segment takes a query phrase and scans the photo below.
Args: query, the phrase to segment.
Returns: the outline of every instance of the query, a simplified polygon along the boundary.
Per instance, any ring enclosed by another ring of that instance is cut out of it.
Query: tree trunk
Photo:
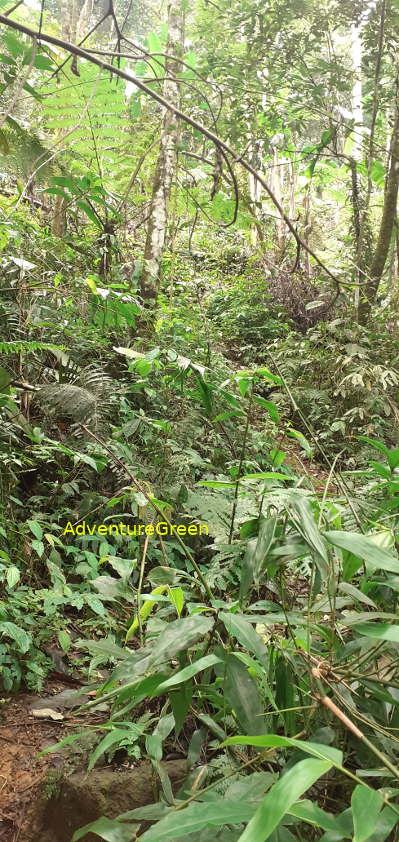
[[[352,92],[352,108],[354,119],[353,147],[351,165],[351,192],[353,217],[355,256],[355,280],[357,285],[355,289],[355,319],[359,319],[360,288],[358,283],[364,279],[364,257],[362,247],[362,235],[365,221],[363,217],[367,213],[367,209],[361,207],[361,198],[362,186],[357,165],[362,161],[363,125],[362,82],[362,51],[361,28],[360,24],[353,24],[351,28],[351,49],[354,77]]]
[[[250,232],[251,245],[255,248],[257,247],[259,234],[259,217],[262,192],[262,188],[258,180],[250,173],[248,173],[248,180],[250,203],[251,211],[254,217],[254,221],[251,226],[251,234]],[[250,159],[252,165],[257,171],[261,169],[261,159],[259,147],[259,141],[255,141],[251,146],[249,150]]]
[[[62,238],[66,231],[66,213],[67,201],[63,196],[56,195],[55,199],[53,216],[51,226],[52,235]]]
[[[152,300],[156,300],[160,281],[162,258],[167,234],[169,202],[177,161],[177,150],[179,130],[177,117],[170,111],[165,111],[163,115],[158,157],[154,178],[144,254],[144,262],[141,280],[141,294],[147,304]],[[171,0],[168,9],[168,38],[166,50],[168,56],[180,56],[183,50],[184,30],[184,19],[180,0]],[[179,108],[180,96],[179,85],[174,78],[182,68],[177,61],[170,57],[165,59],[165,78],[162,95],[172,104]]]
[[[367,322],[371,309],[374,304],[388,255],[396,214],[399,180],[399,104],[398,77],[396,85],[396,97],[394,123],[392,131],[390,149],[390,163],[385,192],[383,208],[378,238],[370,268],[369,268],[367,284],[360,291],[359,314],[359,321],[362,325]]]
[[[77,13],[77,0],[62,0],[60,9],[61,13],[61,33],[62,37],[74,44],[76,37]],[[67,224],[66,210],[68,203],[64,197],[56,195],[54,205],[54,211],[51,226],[51,230],[53,235],[61,238],[65,235]],[[61,130],[60,139],[65,132]]]
[[[278,153],[278,149],[274,146],[273,151],[273,161],[270,174],[271,189],[281,206],[283,201],[282,197],[283,193],[282,178],[282,168]],[[277,247],[281,254],[282,255],[284,251],[286,227],[283,219],[279,216],[276,220],[276,241]]]

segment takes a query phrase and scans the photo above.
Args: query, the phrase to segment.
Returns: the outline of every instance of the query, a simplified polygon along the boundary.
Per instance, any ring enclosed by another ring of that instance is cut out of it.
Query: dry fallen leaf
[[[64,718],[63,714],[50,708],[42,708],[40,709],[35,709],[31,711],[32,715],[36,718],[43,719],[50,719],[54,720],[59,721],[63,720]]]

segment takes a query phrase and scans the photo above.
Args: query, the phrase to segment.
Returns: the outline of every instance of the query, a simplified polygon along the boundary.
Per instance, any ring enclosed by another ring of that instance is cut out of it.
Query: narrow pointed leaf
[[[352,532],[337,531],[332,531],[324,532],[324,536],[329,543],[347,551],[364,560],[371,570],[386,570],[398,574],[399,572],[399,559],[375,543],[372,537]]]
[[[362,785],[357,785],[353,792],[351,800],[354,828],[354,833],[353,842],[366,842],[375,830],[383,803],[383,798],[380,793]]]
[[[238,842],[265,842],[280,823],[290,808],[306,790],[314,784],[321,776],[326,774],[333,765],[330,761],[308,758],[298,763],[282,776],[267,794],[243,833],[239,838]]]

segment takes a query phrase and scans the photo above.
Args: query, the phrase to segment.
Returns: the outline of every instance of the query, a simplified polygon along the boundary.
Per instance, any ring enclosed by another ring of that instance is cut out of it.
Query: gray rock
[[[30,707],[31,711],[38,710],[45,708],[50,708],[54,710],[72,709],[81,706],[90,700],[90,697],[80,692],[73,689],[66,689],[56,694],[45,698],[37,698]]]

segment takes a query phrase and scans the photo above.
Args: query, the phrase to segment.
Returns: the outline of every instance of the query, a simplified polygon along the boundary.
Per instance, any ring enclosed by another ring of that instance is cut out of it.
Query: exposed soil
[[[32,704],[37,697],[25,693],[5,700],[0,709],[0,743],[1,761],[0,784],[0,842],[32,842],[39,829],[36,825],[39,819],[38,801],[43,799],[42,791],[43,783],[49,771],[60,769],[63,763],[60,753],[52,753],[39,758],[37,754],[62,739],[71,729],[66,727],[64,722],[33,718],[31,710]],[[58,685],[47,685],[46,695],[62,688]]]
[[[84,726],[98,724],[109,717],[107,711],[97,709],[78,717],[73,711],[73,707],[87,701],[88,697],[67,687],[49,680],[43,697],[24,694],[5,699],[0,709],[0,742],[1,760],[0,785],[0,842],[70,842],[75,830],[103,815],[113,818],[123,812],[143,806],[158,800],[160,782],[149,761],[135,761],[133,768],[129,762],[114,763],[107,767],[104,756],[99,767],[87,774],[87,760],[102,734]],[[163,765],[174,790],[186,775],[186,761],[178,759],[165,761]],[[69,735],[81,731],[82,735],[77,742],[40,757],[40,753]],[[81,842],[88,842],[98,838],[88,833]],[[55,721],[50,718],[51,714],[61,718]]]

